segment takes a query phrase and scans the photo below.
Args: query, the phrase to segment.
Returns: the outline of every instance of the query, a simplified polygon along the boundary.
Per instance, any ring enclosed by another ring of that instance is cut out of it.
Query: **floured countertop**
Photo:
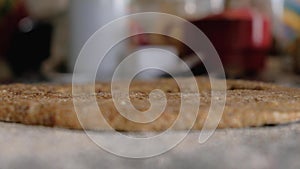
[[[202,145],[197,142],[199,136],[199,132],[192,131],[185,140],[171,151],[156,157],[141,160],[121,158],[104,151],[91,141],[82,131],[78,131],[54,128],[50,128],[35,126],[26,126],[18,124],[0,123],[0,169],[12,169],[16,168],[29,169],[39,168],[48,169],[56,168],[71,169],[85,169],[104,168],[108,169],[123,168],[127,169],[138,168],[170,168],[174,169],[179,168],[233,168],[280,169],[293,169],[300,168],[300,123],[270,127],[243,129],[230,129],[218,130],[208,142]],[[112,134],[108,132],[99,132],[98,134],[113,138]],[[179,132],[175,132],[171,134],[176,134]]]

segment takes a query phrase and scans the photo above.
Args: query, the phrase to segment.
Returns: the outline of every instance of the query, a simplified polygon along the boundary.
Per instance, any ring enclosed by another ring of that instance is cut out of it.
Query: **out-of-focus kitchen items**
[[[150,2],[146,0],[115,0],[111,1],[99,0],[93,0],[86,2],[79,0],[27,0],[0,0],[0,81],[5,83],[20,81],[24,82],[39,81],[69,81],[78,55],[84,44],[93,33],[107,23],[119,17],[139,12],[162,12],[172,14],[183,18],[193,23],[205,33],[217,50],[223,63],[227,76],[233,78],[247,78],[274,81],[278,78],[287,76],[274,76],[273,70],[278,69],[285,74],[299,73],[299,16],[300,2],[296,0],[242,0],[238,1],[232,0],[177,0],[173,1],[163,0],[155,0]],[[117,65],[132,52],[147,48],[156,47],[170,51],[185,60],[192,68],[194,74],[205,74],[206,70],[199,59],[195,59],[194,54],[202,51],[191,51],[181,42],[169,37],[148,34],[136,36],[129,38],[110,51],[99,69],[99,80],[109,81]],[[168,34],[193,40],[185,26],[172,23],[162,22],[158,18],[152,23],[139,24],[144,20],[133,20],[129,23],[124,23],[123,29],[114,31],[119,33],[136,32],[151,29],[162,30]],[[134,62],[130,69],[136,68],[149,61],[158,63],[161,61],[151,60],[151,52],[148,56],[136,58],[148,58]],[[138,76],[138,78],[152,78],[165,75],[161,72],[147,72]],[[297,81],[298,76],[292,74],[291,83]],[[86,61],[82,67],[89,70],[89,61]],[[275,68],[271,65],[275,62],[283,63]],[[175,64],[169,61],[167,67],[171,67]],[[180,73],[180,68],[178,73],[184,76],[184,72]],[[144,28],[140,25],[149,25]]]

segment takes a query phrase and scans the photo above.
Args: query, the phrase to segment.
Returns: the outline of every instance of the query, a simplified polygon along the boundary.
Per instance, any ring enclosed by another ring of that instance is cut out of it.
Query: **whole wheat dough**
[[[78,119],[74,109],[72,93],[72,85],[50,85],[46,84],[38,85],[28,85],[22,84],[4,85],[0,86],[0,120],[6,122],[12,122],[33,125],[37,125],[52,126],[73,129],[107,130],[104,124],[105,120],[113,129],[124,131],[160,131],[168,129],[176,119],[180,108],[180,92],[179,88],[173,79],[159,79],[161,80],[147,82],[137,81],[132,83],[130,89],[130,96],[132,104],[139,110],[144,111],[149,108],[148,94],[154,89],[158,88],[164,91],[168,99],[168,103],[166,109],[158,119],[151,123],[146,124],[136,123],[128,120],[119,114],[114,105],[110,91],[110,84],[104,83],[96,83],[95,94],[99,107],[103,115],[104,119],[98,119],[97,110],[90,110],[86,114],[80,115],[83,128]],[[292,89],[264,83],[233,80],[227,80],[227,97],[226,106],[218,128],[231,128],[254,127],[300,121],[300,89]],[[210,84],[208,79],[203,77],[197,77],[197,81],[199,85],[200,97],[201,102],[198,115],[193,129],[198,130],[202,129],[210,104]],[[182,130],[189,129],[187,123],[194,119],[189,118],[189,110],[182,113],[186,120],[175,126],[173,129],[178,130]],[[187,95],[191,93],[182,93]],[[84,96],[75,96],[78,97],[86,97]]]

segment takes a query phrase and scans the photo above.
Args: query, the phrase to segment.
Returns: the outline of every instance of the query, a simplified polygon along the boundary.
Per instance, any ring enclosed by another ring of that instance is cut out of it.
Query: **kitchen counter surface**
[[[174,169],[179,168],[218,168],[245,168],[268,169],[293,169],[300,168],[300,123],[296,123],[285,125],[259,128],[218,130],[208,142],[202,145],[197,142],[200,133],[196,131],[191,132],[183,142],[169,152],[156,157],[141,160],[121,158],[111,154],[101,149],[88,138],[83,131],[78,131],[54,128],[50,128],[37,126],[26,126],[18,124],[0,123],[0,169],[11,169],[18,168],[27,169],[40,168],[47,169],[54,168],[75,169],[104,168],[108,169],[123,168],[127,169],[138,168],[170,168]],[[104,134],[108,137],[114,137],[108,132],[100,132],[96,134]],[[177,131],[172,134],[177,134]]]

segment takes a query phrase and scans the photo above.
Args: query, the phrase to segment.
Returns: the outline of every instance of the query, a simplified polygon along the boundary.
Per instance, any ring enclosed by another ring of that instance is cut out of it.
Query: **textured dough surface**
[[[173,79],[161,79],[154,81],[137,81],[131,83],[129,95],[132,103],[138,110],[145,111],[149,108],[150,104],[148,100],[150,92],[154,89],[160,89],[164,91],[168,100],[166,108],[159,118],[149,124],[136,123],[129,120],[120,115],[114,105],[110,89],[110,84],[106,83],[96,83],[95,94],[99,108],[103,114],[102,119],[97,110],[89,109],[87,105],[86,113],[80,115],[80,123],[74,108],[72,93],[72,85],[52,85],[48,84],[30,85],[21,84],[5,85],[0,86],[0,121],[20,123],[31,125],[39,125],[59,127],[73,129],[109,130],[104,124],[107,122],[113,129],[124,131],[160,131],[168,129],[172,125],[178,116],[181,100],[181,96],[188,96],[195,93],[184,92],[180,94],[180,89]],[[218,128],[233,128],[254,127],[294,122],[300,120],[300,89],[292,89],[264,83],[235,80],[227,80],[227,93],[226,104],[224,112]],[[199,89],[200,104],[199,111],[193,129],[201,131],[210,106],[211,95],[210,84],[208,79],[204,77],[197,77]],[[186,109],[182,114],[183,119],[174,125],[172,129],[177,130],[182,130],[189,129],[190,122],[196,119]],[[75,96],[81,98],[91,96]],[[160,97],[155,101],[160,103]],[[192,105],[194,100],[189,100]]]

